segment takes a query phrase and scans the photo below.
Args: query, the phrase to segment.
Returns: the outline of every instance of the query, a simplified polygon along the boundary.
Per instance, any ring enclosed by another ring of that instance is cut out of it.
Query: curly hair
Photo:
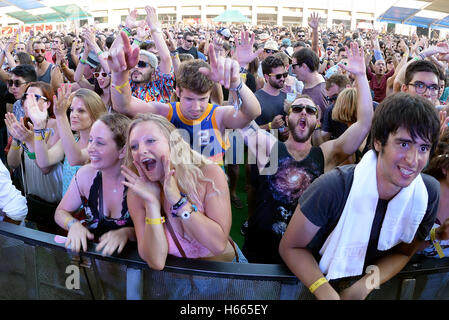
[[[184,61],[180,66],[177,73],[176,78],[176,84],[181,91],[183,88],[195,92],[193,93],[202,94],[208,93],[212,88],[215,83],[198,70],[202,67],[210,69],[210,66],[204,61],[200,59],[193,59],[195,60]]]

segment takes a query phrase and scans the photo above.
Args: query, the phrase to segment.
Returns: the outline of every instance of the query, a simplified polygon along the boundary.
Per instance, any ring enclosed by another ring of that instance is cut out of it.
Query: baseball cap
[[[231,37],[231,33],[229,29],[225,28],[218,30],[217,33],[225,37],[225,38],[229,38]]]
[[[283,38],[285,39],[282,39],[282,45],[291,46],[291,40],[287,38]]]
[[[100,62],[96,53],[94,52],[96,51],[91,50],[88,55],[86,62],[90,67],[95,68],[100,64]],[[82,54],[80,54],[79,58],[83,57],[82,56]]]

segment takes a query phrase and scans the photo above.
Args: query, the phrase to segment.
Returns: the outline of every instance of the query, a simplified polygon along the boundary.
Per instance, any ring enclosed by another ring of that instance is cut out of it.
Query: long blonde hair
[[[332,120],[342,122],[354,124],[357,120],[357,92],[355,88],[347,88],[342,91],[339,94],[334,107],[332,111]]]
[[[131,149],[129,145],[129,138],[132,131],[138,124],[148,121],[157,125],[160,130],[169,143],[170,155],[170,162],[175,170],[174,177],[177,181],[180,191],[186,194],[190,200],[201,208],[203,207],[198,192],[198,186],[200,182],[211,183],[212,187],[216,192],[220,192],[215,186],[214,181],[205,177],[201,169],[205,165],[213,164],[213,162],[191,148],[189,144],[185,141],[177,128],[164,117],[154,114],[138,114],[131,123],[128,128],[127,139],[127,151],[125,159],[125,165],[136,173],[138,172],[133,163],[133,159]]]

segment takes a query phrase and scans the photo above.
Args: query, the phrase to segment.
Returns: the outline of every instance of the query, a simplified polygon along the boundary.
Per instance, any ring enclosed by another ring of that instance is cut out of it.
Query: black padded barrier
[[[151,270],[139,256],[135,242],[128,244],[120,255],[104,256],[95,251],[95,244],[89,242],[88,251],[75,255],[65,248],[63,243],[56,243],[55,235],[0,221],[0,292],[0,299],[56,299],[61,300],[84,299],[90,300],[109,299],[219,300],[309,300],[314,298],[304,286],[285,266],[272,264],[245,264],[186,259],[169,256],[164,270],[160,271]],[[415,255],[403,270],[395,277],[370,294],[367,299],[449,299],[449,258],[433,259]],[[339,281],[338,286],[348,286],[354,279]],[[79,281],[73,281],[74,269],[78,271]]]

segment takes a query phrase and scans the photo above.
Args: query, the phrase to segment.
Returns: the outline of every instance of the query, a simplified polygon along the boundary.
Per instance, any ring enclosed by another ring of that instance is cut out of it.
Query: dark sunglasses
[[[149,66],[150,64],[144,61],[139,61],[137,65],[139,68],[145,68]]]
[[[338,95],[335,95],[331,97],[326,96],[326,100],[329,102],[335,102],[337,99]]]
[[[38,94],[26,93],[25,92],[21,99],[23,104],[24,100],[25,101],[28,95],[34,95],[34,96],[36,99],[37,102],[40,99],[44,99],[42,100],[47,101],[49,100],[45,97]]]
[[[278,74],[269,74],[269,76],[273,76],[278,80],[280,80],[283,76],[283,78],[287,78],[288,76],[288,72],[284,72],[286,73]]]
[[[305,37],[305,34],[298,34],[298,37]]]
[[[45,49],[34,49],[34,52],[38,54],[41,53],[43,54],[47,51]]]
[[[277,52],[274,50],[268,49],[263,50],[266,52],[264,53],[273,54]]]
[[[329,47],[328,46],[327,51],[335,51],[335,49],[331,47]]]
[[[16,87],[20,87],[25,84],[27,84],[27,82],[21,82],[18,80],[8,80],[7,82],[8,86],[12,87],[14,85]]]
[[[105,78],[110,76],[110,74],[103,72],[99,73],[101,72],[94,72],[93,74],[95,78],[97,78],[101,75],[104,79]]]
[[[183,36],[178,36],[177,39],[183,39]]]
[[[291,66],[293,70],[296,66],[300,66],[302,64],[296,63],[291,65]]]
[[[291,111],[294,113],[300,113],[305,109],[307,114],[312,115],[316,115],[317,113],[317,109],[315,106],[305,105],[307,106],[299,105],[292,105],[291,107]]]
[[[194,40],[189,40],[185,39],[186,42],[192,43]]]

